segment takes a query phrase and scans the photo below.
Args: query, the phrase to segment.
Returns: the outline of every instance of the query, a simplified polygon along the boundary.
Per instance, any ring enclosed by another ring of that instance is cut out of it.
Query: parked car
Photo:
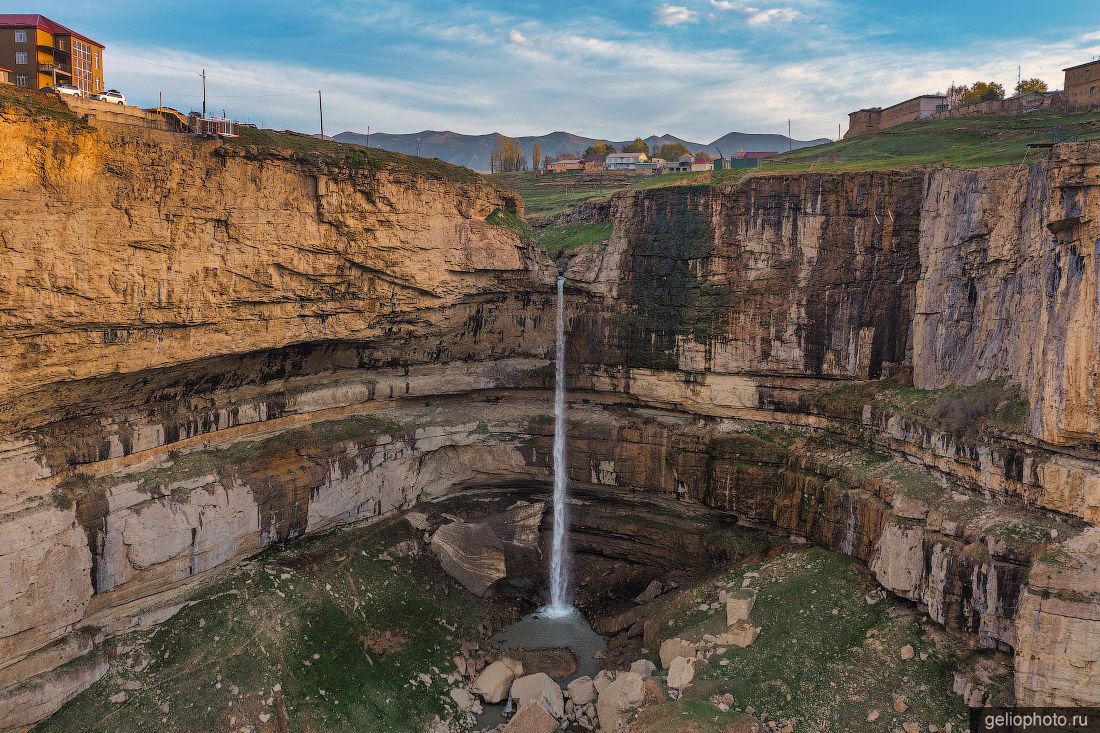
[[[91,99],[100,101],[125,105],[126,101],[124,95],[116,89],[110,89],[106,91],[98,94],[92,95]]]
[[[71,84],[63,83],[58,83],[52,87],[52,90],[61,95],[68,96],[83,96],[83,92],[77,87]]]

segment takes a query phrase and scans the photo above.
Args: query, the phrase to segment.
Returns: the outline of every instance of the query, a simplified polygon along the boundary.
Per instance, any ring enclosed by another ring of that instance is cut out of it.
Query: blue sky
[[[172,3],[153,0],[113,0],[106,2],[16,2],[5,12],[40,12],[106,44],[107,81],[139,104],[153,104],[162,90],[166,103],[186,111],[201,104],[200,68],[207,68],[210,108],[272,127],[317,131],[316,98],[303,91],[324,89],[326,132],[378,130],[395,133],[444,128],[466,133],[536,134],[559,130],[612,139],[667,133],[705,143],[727,132],[784,132],[790,118],[795,138],[834,137],[850,110],[943,90],[952,82],[992,79],[1014,86],[1017,67],[1059,89],[1064,67],[1100,56],[1100,14],[1097,0],[1062,0],[1056,4],[1011,0],[991,1],[857,2],[853,0],[633,0],[471,3],[454,0],[238,0],[232,3]]]

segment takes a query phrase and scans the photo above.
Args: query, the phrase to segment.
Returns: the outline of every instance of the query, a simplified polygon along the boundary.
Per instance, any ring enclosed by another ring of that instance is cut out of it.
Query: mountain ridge
[[[507,137],[498,132],[476,135],[461,134],[450,131],[426,130],[416,133],[397,134],[377,132],[369,135],[345,130],[332,138],[340,142],[370,146],[393,152],[437,158],[446,162],[488,172],[491,154],[498,140]],[[748,151],[781,151],[803,148],[830,142],[827,138],[808,140],[796,140],[780,134],[760,133],[744,133],[733,131],[709,143],[692,142],[667,133],[644,138],[651,149],[664,144],[682,143],[693,152],[706,152],[714,157],[720,153],[730,156],[740,149]],[[589,145],[600,140],[559,130],[542,135],[516,137],[530,162],[535,141],[540,144],[543,155],[554,157],[564,152],[582,153]],[[611,144],[619,148],[632,141],[617,141],[607,140]]]

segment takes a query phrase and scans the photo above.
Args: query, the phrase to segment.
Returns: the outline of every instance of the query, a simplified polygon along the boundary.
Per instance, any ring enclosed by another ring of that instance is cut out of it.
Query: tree
[[[533,167],[537,170],[543,159],[543,156],[540,142],[536,140],[533,145],[532,155],[531,158]]]
[[[505,137],[499,137],[491,155],[491,172],[513,172],[526,170],[527,161],[519,141]]]
[[[556,160],[560,161],[571,160],[578,160],[579,158],[578,154],[574,152],[565,151],[558,153]]]
[[[587,147],[582,156],[582,160],[588,161],[603,160],[608,155],[617,151],[605,141],[598,141]]]
[[[648,154],[649,150],[648,145],[642,138],[636,138],[633,142],[625,146],[624,145],[623,153],[644,153]]]
[[[709,154],[704,151],[700,151],[694,155],[694,163],[708,163],[712,162],[713,158]]]
[[[1033,78],[1020,81],[1015,88],[1015,93],[1018,95],[1033,93],[1045,93],[1048,89],[1047,83],[1037,78]]]
[[[963,103],[968,104],[1004,99],[1004,89],[1001,84],[994,82],[976,81],[970,87],[962,96]]]
[[[689,155],[690,151],[681,143],[666,144],[662,144],[656,151],[655,157],[668,161],[672,161],[676,160],[683,155]]]

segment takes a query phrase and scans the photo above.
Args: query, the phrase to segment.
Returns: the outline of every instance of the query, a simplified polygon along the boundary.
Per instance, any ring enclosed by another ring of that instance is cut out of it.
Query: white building
[[[638,163],[644,163],[648,161],[648,156],[644,153],[613,153],[608,155],[605,162],[605,170],[609,171],[618,170],[638,170]]]

